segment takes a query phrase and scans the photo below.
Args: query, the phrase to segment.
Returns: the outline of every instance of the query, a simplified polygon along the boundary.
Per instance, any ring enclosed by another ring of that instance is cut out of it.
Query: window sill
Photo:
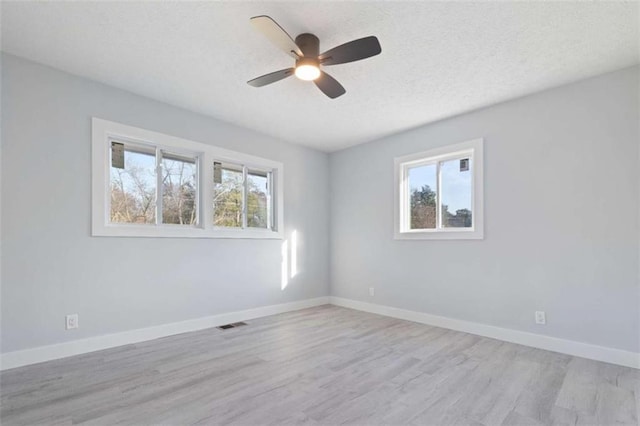
[[[125,225],[106,225],[92,228],[92,236],[97,237],[130,237],[153,238],[202,238],[243,239],[268,239],[279,240],[283,239],[283,233],[275,231],[258,229],[232,229],[218,228],[206,229],[193,227],[165,226],[157,226],[151,225],[147,226]]]
[[[480,240],[485,239],[482,230],[467,229],[469,230],[441,230],[425,231],[427,230],[401,232],[397,231],[394,234],[394,239],[397,240]]]

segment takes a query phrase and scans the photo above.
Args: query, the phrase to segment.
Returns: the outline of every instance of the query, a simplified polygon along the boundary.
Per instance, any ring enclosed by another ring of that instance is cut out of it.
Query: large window
[[[93,235],[106,236],[255,238],[280,238],[282,233],[282,165],[276,162],[199,143],[93,118]]]
[[[483,239],[483,175],[482,171],[483,151],[483,140],[472,141],[397,158],[395,162],[396,184],[396,212],[395,237],[400,239]]]
[[[199,154],[195,153],[183,154],[170,153],[149,144],[123,142],[115,138],[111,140],[110,179],[109,195],[110,207],[109,222],[113,224],[170,224],[198,226],[198,176]]]

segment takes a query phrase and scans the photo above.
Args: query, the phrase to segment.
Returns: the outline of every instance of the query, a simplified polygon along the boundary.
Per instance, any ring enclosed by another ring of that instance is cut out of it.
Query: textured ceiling
[[[2,50],[89,78],[269,134],[288,141],[328,151],[339,149],[497,102],[639,63],[638,2],[515,2],[511,3],[405,2],[75,2],[6,2],[2,2]],[[290,78],[262,88],[249,87],[246,81],[257,76],[294,65],[293,60],[252,29],[248,18],[264,14],[272,16],[293,36],[310,31],[321,39],[321,51],[369,34],[379,37],[383,54],[363,61],[324,68],[345,86],[347,94],[333,101],[325,97],[313,84]]]

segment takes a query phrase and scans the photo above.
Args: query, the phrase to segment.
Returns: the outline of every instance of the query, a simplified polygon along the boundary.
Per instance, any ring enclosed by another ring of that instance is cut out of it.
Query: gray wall
[[[2,317],[2,351],[6,352],[92,336],[190,319],[218,313],[329,295],[328,238],[329,231],[328,158],[327,154],[280,142],[260,134],[7,55],[2,55],[2,230]],[[211,144],[284,162],[285,231],[288,238],[294,229],[299,235],[299,274],[291,280],[285,291],[281,290],[281,240],[257,240],[116,238],[90,237],[91,183],[90,120],[93,115],[98,117]],[[80,329],[64,331],[64,315],[78,312]]]
[[[13,57],[2,55],[1,270],[2,352],[5,352],[242,309],[327,295],[331,280],[333,295],[634,351],[639,351],[640,186],[639,181],[638,68],[628,69],[460,116],[330,155],[277,141],[270,137]],[[116,238],[90,237],[90,116],[99,117],[277,160],[285,164],[285,232],[299,231],[299,273],[283,292],[280,287],[280,240],[248,240]],[[485,137],[485,239],[481,241],[393,241],[393,157],[479,137]],[[80,313],[80,329],[64,332],[64,314]],[[533,310],[546,310],[548,325],[533,325]],[[376,287],[376,297],[368,297],[369,286]]]
[[[639,351],[639,189],[638,68],[631,68],[508,102],[332,154],[330,160],[331,198],[331,277],[332,295],[633,351]],[[485,137],[485,239],[481,241],[397,241],[393,239],[393,157],[470,139]],[[547,326],[534,325],[534,310],[547,312]],[[375,287],[375,297],[368,297],[369,286]]]

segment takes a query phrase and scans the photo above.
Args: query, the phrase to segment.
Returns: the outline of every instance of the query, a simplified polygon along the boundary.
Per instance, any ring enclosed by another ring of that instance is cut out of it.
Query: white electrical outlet
[[[66,327],[64,327],[68,330],[71,329],[75,329],[79,327],[78,318],[78,314],[71,314],[66,316]]]
[[[375,291],[374,287],[369,287],[369,295],[373,297],[375,295]]]
[[[535,320],[536,324],[540,324],[542,325],[546,324],[546,315],[544,311],[536,311],[535,314]]]

